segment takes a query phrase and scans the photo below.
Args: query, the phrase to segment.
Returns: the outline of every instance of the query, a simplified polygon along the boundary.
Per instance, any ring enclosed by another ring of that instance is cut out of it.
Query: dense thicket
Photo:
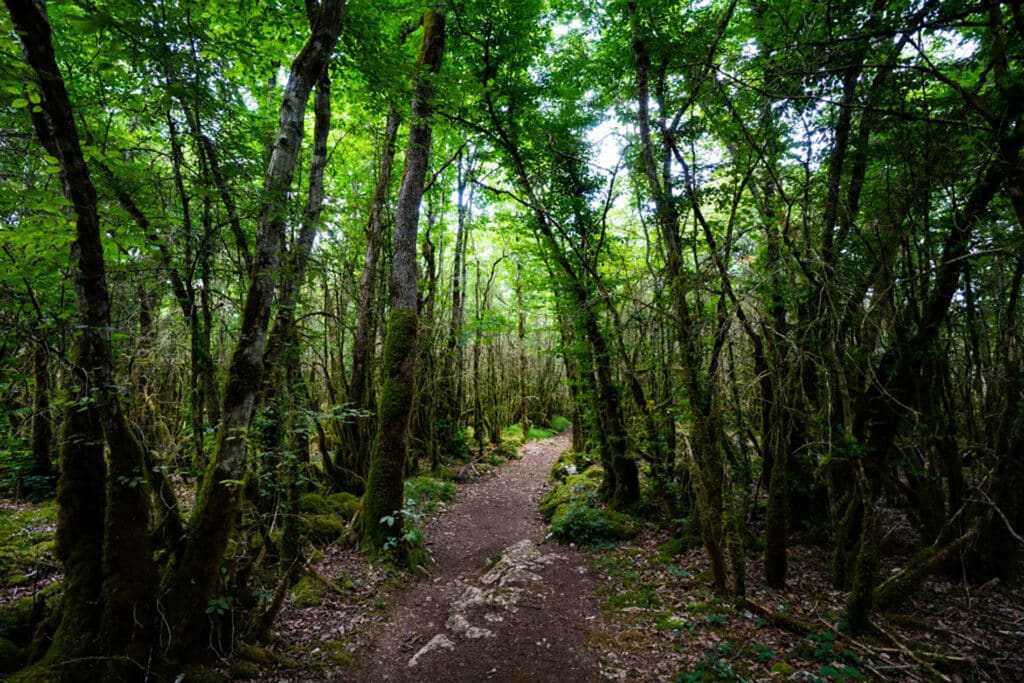
[[[0,88],[0,380],[4,471],[12,491],[56,497],[63,589],[34,636],[31,676],[139,678],[144,671],[173,672],[243,633],[264,635],[304,560],[300,496],[313,491],[362,495],[360,517],[343,532],[366,549],[411,559],[402,481],[409,472],[483,459],[513,424],[522,432],[570,414],[574,448],[602,464],[604,504],[668,524],[699,527],[716,590],[743,600],[749,558],[773,587],[786,585],[788,545],[795,536],[830,548],[832,581],[849,595],[844,621],[851,630],[868,629],[873,611],[893,607],[930,573],[956,571],[973,581],[1018,580],[1024,527],[1024,441],[1021,292],[1024,275],[1024,10],[1012,2],[699,0],[448,2],[105,0],[5,0]],[[918,555],[894,576],[879,576],[880,519],[903,515],[915,529]]]

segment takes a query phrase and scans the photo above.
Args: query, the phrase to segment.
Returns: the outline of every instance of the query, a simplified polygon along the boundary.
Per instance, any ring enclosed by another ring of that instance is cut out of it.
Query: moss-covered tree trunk
[[[381,155],[366,234],[367,241],[357,299],[357,316],[353,342],[351,379],[348,400],[352,408],[362,412],[372,408],[370,386],[371,374],[370,369],[376,332],[374,297],[377,281],[377,272],[386,220],[385,211],[390,191],[397,133],[401,117],[397,108],[392,106],[388,113],[381,148]],[[344,446],[348,451],[344,469],[338,472],[342,479],[338,484],[347,489],[362,493],[362,479],[367,474],[369,455],[369,442],[373,432],[371,419],[361,416],[349,418],[345,429],[347,436]]]
[[[53,433],[50,406],[50,390],[49,355],[46,344],[43,340],[37,340],[33,352],[33,376],[34,380],[33,409],[31,421],[31,446],[33,458],[33,474],[37,476],[48,477],[54,472],[51,457]]]
[[[666,267],[680,351],[680,369],[689,404],[691,427],[691,472],[693,476],[704,544],[709,556],[715,586],[724,593],[727,585],[725,490],[725,465],[722,447],[724,436],[716,404],[712,373],[704,370],[700,343],[699,317],[688,301],[690,291],[683,261],[680,216],[673,193],[671,167],[671,133],[666,127],[664,112],[661,118],[661,166],[656,155],[651,127],[649,74],[651,63],[635,4],[629,4],[637,87],[638,119],[643,169],[655,207],[660,236],[665,248]]]
[[[58,554],[65,562],[66,586],[63,618],[45,659],[53,663],[99,653],[112,656],[105,663],[108,675],[120,675],[125,657],[145,658],[155,596],[155,571],[149,545],[149,501],[144,482],[142,449],[123,415],[113,374],[110,310],[96,193],[84,158],[70,101],[54,54],[50,25],[42,7],[30,1],[5,1],[24,48],[24,56],[36,78],[42,104],[33,121],[41,143],[59,159],[65,194],[72,203],[76,221],[71,261],[75,264],[75,290],[81,335],[76,348],[74,378],[76,402],[69,410],[63,471],[58,492]],[[110,447],[104,479],[103,438]]]
[[[204,610],[217,588],[221,564],[242,496],[241,480],[247,467],[247,431],[263,378],[263,357],[288,212],[287,198],[303,136],[304,116],[309,96],[340,36],[344,0],[330,0],[321,4],[313,25],[312,34],[293,61],[283,98],[277,133],[264,182],[253,270],[245,303],[238,343],[233,353],[224,394],[217,450],[209,465],[196,504],[183,554],[167,578],[166,616],[170,632],[172,657],[183,659],[195,658],[201,641]]]
[[[519,346],[518,361],[518,395],[519,403],[518,407],[520,424],[522,433],[525,439],[530,427],[529,410],[527,391],[526,317],[526,312],[524,303],[521,261],[516,261],[515,291],[517,303],[518,319],[517,333]]]
[[[361,544],[366,548],[378,547],[401,533],[402,492],[409,432],[409,418],[414,396],[418,327],[416,275],[416,240],[419,216],[432,138],[431,112],[434,93],[433,79],[440,69],[445,37],[444,16],[437,11],[429,10],[423,16],[423,29],[412,101],[409,138],[405,155],[405,165],[395,213],[394,252],[391,277],[391,308],[387,323],[381,370],[383,384],[378,412],[378,429],[371,452],[361,527]],[[382,519],[393,515],[394,524],[382,524]]]

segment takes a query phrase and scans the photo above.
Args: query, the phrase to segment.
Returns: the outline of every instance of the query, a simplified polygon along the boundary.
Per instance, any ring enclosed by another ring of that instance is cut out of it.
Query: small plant
[[[219,596],[211,599],[205,611],[206,614],[211,615],[222,616],[230,611],[233,601],[233,596]]]
[[[408,497],[405,502],[405,507],[381,518],[380,523],[393,527],[400,517],[402,521],[402,533],[389,538],[383,545],[383,550],[391,554],[403,563],[412,566],[418,566],[423,564],[425,560],[425,553],[422,547],[424,536],[422,528],[423,513],[417,509],[417,500]]]
[[[439,504],[450,502],[454,499],[456,488],[452,482],[429,477],[414,477],[406,480],[404,484],[404,491],[406,500],[413,500],[415,508],[425,513],[433,512]]]

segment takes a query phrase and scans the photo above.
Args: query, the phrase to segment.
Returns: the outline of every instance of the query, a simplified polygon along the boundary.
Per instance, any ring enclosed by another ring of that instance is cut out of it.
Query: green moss
[[[601,468],[594,467],[580,474],[568,475],[562,484],[548,492],[540,502],[539,507],[542,517],[547,521],[551,521],[557,508],[573,500],[593,497],[597,492],[601,476]]]
[[[326,544],[335,542],[345,533],[346,527],[345,523],[338,518],[332,515],[324,515],[316,514],[308,517],[309,527],[307,532],[310,540],[316,543],[322,543]]]
[[[25,651],[9,640],[0,637],[0,673],[9,673],[19,669],[23,666],[25,659]]]
[[[328,495],[328,503],[345,518],[350,518],[354,515],[360,504],[360,498],[348,492],[342,492]]]
[[[6,679],[7,683],[61,683],[62,679],[59,670],[47,664],[41,662],[16,672]]]
[[[0,638],[19,640],[26,640],[32,625],[31,620],[33,609],[33,600],[32,596],[26,596],[0,608]]]
[[[239,659],[259,664],[271,664],[276,663],[276,658],[269,650],[255,645],[247,644],[242,644],[237,647],[236,653]]]
[[[679,536],[663,543],[658,546],[659,556],[663,561],[671,562],[677,556],[691,549],[699,547],[703,544],[699,533],[699,529],[695,523],[691,524],[687,524],[690,520],[688,517],[684,522],[682,530]]]
[[[787,678],[796,672],[795,668],[787,662],[781,661],[773,664],[770,669],[771,673],[783,678]]]
[[[656,592],[656,586],[652,584],[642,584],[635,590],[619,593],[611,597],[607,602],[608,606],[613,608],[634,607],[639,607],[645,609],[658,609],[661,605],[661,601]]]
[[[243,680],[247,680],[255,678],[260,674],[260,667],[255,663],[248,661],[239,661],[230,666],[230,674],[233,679]]]
[[[225,683],[231,679],[213,668],[198,666],[186,668],[184,681],[187,683]]]
[[[324,649],[330,659],[337,665],[353,668],[358,664],[356,657],[350,650],[347,642],[343,640],[329,641],[324,644]]]
[[[564,481],[573,473],[581,473],[596,467],[596,471],[600,474],[599,479],[603,476],[603,472],[596,463],[597,459],[591,453],[568,450],[561,454],[552,467],[550,478],[551,481],[556,482]]]
[[[295,665],[293,661],[266,648],[250,644],[243,643],[237,646],[236,650],[236,654],[240,660],[251,662],[264,667],[276,665],[290,668]]]
[[[334,515],[348,519],[354,515],[360,501],[358,497],[346,492],[338,493],[327,496],[318,493],[312,492],[301,495],[298,501],[298,508],[300,512],[321,515]]]
[[[15,510],[0,510],[0,553],[0,583],[9,586],[22,585],[33,580],[27,576],[43,562],[52,562],[55,552],[54,529],[56,522],[56,510],[52,501]]]
[[[297,504],[299,512],[315,514],[328,514],[330,510],[326,499],[323,495],[313,492],[301,495]]]
[[[322,583],[312,576],[305,576],[292,588],[293,604],[299,608],[305,608],[314,607],[320,605],[326,595],[327,589]]]

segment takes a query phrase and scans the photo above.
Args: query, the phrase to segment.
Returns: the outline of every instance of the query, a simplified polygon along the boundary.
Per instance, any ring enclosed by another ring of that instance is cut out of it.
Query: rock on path
[[[601,681],[598,652],[587,647],[588,636],[600,628],[603,620],[594,592],[596,580],[582,554],[544,539],[547,531],[536,510],[553,462],[569,445],[567,434],[551,439],[529,443],[522,449],[522,458],[503,465],[496,472],[460,488],[456,501],[431,521],[427,529],[428,546],[436,562],[429,576],[415,582],[398,595],[367,649],[359,655],[364,665],[352,678],[359,681]]]

